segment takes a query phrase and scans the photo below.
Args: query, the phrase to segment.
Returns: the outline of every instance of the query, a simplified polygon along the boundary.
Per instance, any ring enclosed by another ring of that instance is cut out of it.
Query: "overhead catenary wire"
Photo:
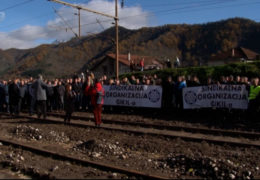
[[[154,8],[158,9],[158,7],[169,7],[173,6],[186,5],[198,5],[202,3],[223,3],[234,2],[234,0],[217,1],[211,0],[199,0],[201,1],[191,2],[187,2],[181,1],[180,3],[180,1],[172,3],[164,3],[166,4],[162,3],[154,4],[147,5],[144,7],[149,8],[151,8],[156,7]]]
[[[99,19],[96,19],[97,22],[103,30],[105,30],[104,26],[102,24]]]
[[[254,2],[248,3],[244,3],[232,5],[224,6],[214,7],[205,9],[201,9],[200,7],[200,9],[196,8],[197,9],[189,10],[188,12],[200,11],[204,10],[215,9],[229,7],[243,6],[256,4],[260,4],[259,0]],[[160,11],[161,12],[155,11],[161,14],[168,15],[166,14],[171,14],[187,12],[187,9],[182,9],[178,11],[176,8],[172,9],[166,12]],[[152,14],[156,12],[150,12],[152,13],[144,13],[131,16],[126,17],[122,17],[121,20],[122,20],[133,17],[144,16],[154,16],[154,14]],[[83,26],[94,24],[97,24],[96,20],[95,22],[93,22],[80,25]],[[102,22],[100,23],[105,22],[113,22],[110,20],[104,20],[99,22]],[[77,27],[73,27],[71,28],[75,28]],[[96,33],[98,32],[94,32],[92,33]],[[20,30],[16,31],[17,32]],[[49,31],[51,31],[50,29]]]
[[[199,10],[197,6],[196,9],[194,7],[190,9],[193,9],[191,10],[184,9],[180,10],[176,10],[176,7],[174,10],[167,12],[157,12],[163,15],[173,14],[177,13],[192,12],[205,10],[214,9],[229,7],[233,7],[240,6],[256,4],[257,3],[258,5],[258,2],[254,2],[250,3],[246,3],[237,5],[223,6],[219,7],[215,7],[204,9],[200,8]],[[121,18],[122,20],[125,19],[133,17],[144,16],[154,16],[153,12],[149,13],[150,14],[146,13],[145,13],[134,15],[129,17],[125,17]],[[82,26],[94,24],[97,24],[97,22],[92,22],[90,23],[82,24]],[[110,22],[108,21],[113,22],[109,20],[104,20],[99,22]],[[89,34],[88,32],[87,34]]]
[[[124,19],[127,19],[132,17],[141,16],[153,16],[153,13],[161,13],[159,14],[165,13],[165,10],[161,11],[158,11],[146,13],[141,13],[143,14],[134,15],[120,18],[122,19],[120,20]],[[194,6],[188,6],[180,8],[176,8],[168,10],[167,11],[167,12],[170,11],[180,10],[194,8]],[[204,6],[215,5],[221,3],[223,3],[223,1],[219,2],[216,2],[208,4],[201,4]],[[93,25],[91,24],[96,24],[96,22],[90,22],[92,23],[83,24],[80,26]],[[102,21],[97,22],[97,23],[108,22],[110,21],[104,20]],[[202,2],[213,2],[211,1],[207,1],[203,0],[205,1],[199,1]],[[75,28],[77,27],[72,27]],[[226,0],[225,2],[227,2]]]
[[[154,14],[152,13],[143,13],[141,14],[130,16],[120,18],[121,20],[133,17],[144,16],[154,16]],[[181,11],[178,12],[176,11],[164,13],[161,11],[157,13],[166,14],[164,15],[168,14],[181,13],[187,12],[188,11],[183,11],[179,12]],[[86,24],[81,24],[81,28],[83,26],[93,25],[94,24],[99,24],[96,21],[95,22],[85,23]],[[109,20],[98,21],[101,23],[106,22],[113,22],[113,21],[109,19]],[[222,6],[220,7],[214,7],[210,9],[216,9],[226,7],[228,6]],[[250,5],[247,3],[245,3],[243,4],[236,5],[238,6]],[[251,3],[254,4],[260,4],[260,2],[253,2],[255,3]],[[196,9],[198,10],[192,10],[195,11],[201,11],[201,9]],[[79,26],[72,26],[72,28],[76,28]],[[62,29],[66,30],[66,28],[59,28],[60,30]],[[206,10],[211,10],[207,8],[208,9],[203,9]],[[232,5],[233,8],[235,5]],[[93,32],[96,33],[98,32]]]
[[[198,6],[199,3],[212,2],[212,0],[203,0],[201,1],[191,2],[190,5],[193,6],[194,7],[189,7],[187,8],[191,9],[195,7],[193,5],[195,2]],[[13,26],[24,22],[28,20],[29,19],[24,19],[26,20],[22,20],[18,22],[10,24],[6,26],[0,26],[0,28],[3,28]],[[174,14],[174,12],[170,13],[168,13],[155,11],[153,12],[149,12],[152,17],[154,12],[155,14],[156,12],[162,14]],[[155,4],[155,6],[166,5],[167,5],[168,8],[170,6],[174,4],[164,4],[158,3],[160,4]],[[85,17],[90,17],[95,15],[88,15],[90,14],[84,15],[84,14],[80,16]],[[76,18],[72,18],[70,19],[66,19],[67,22],[74,21],[75,19]],[[36,16],[37,18],[46,17],[46,16],[47,15],[43,14],[39,16]],[[140,16],[144,15],[145,17],[149,16],[149,14],[145,13],[141,14],[140,15]],[[182,3],[177,3],[177,5],[183,3],[183,4],[187,4],[187,1],[186,3],[184,2],[180,2]],[[177,8],[173,9],[177,11],[180,8]],[[186,11],[183,11],[179,13],[186,12],[188,12]],[[226,2],[230,2],[229,0],[227,1],[223,1]],[[188,11],[189,12],[194,12],[194,10],[192,11]],[[232,5],[233,8],[236,5]],[[109,12],[113,12],[111,11],[107,11],[107,13]],[[35,19],[33,18],[29,18],[33,20]],[[55,23],[58,25],[61,23]],[[182,7],[181,9],[186,9]],[[126,18],[122,17],[125,19],[128,19]],[[199,4],[202,5],[204,4]],[[138,15],[133,15],[136,16]],[[54,25],[56,24],[51,24]],[[33,0],[29,0],[31,1]],[[223,3],[222,1],[221,3]],[[196,9],[195,11],[197,11]]]
[[[210,0],[203,0],[201,1],[197,1],[196,4],[198,6],[202,5],[205,6],[205,5],[208,6],[217,4],[222,3],[230,2],[231,0],[224,1],[211,3],[209,4],[200,4],[198,3],[205,2],[212,2],[212,0],[208,1]],[[190,3],[189,6],[184,7],[180,8],[176,8],[173,10],[187,9],[187,8],[191,9],[194,8],[194,3]],[[82,17],[87,17],[96,16],[92,14],[93,15],[89,15],[89,14],[87,15],[82,15]],[[166,11],[164,10],[159,10],[161,11],[147,12],[150,13],[155,13],[163,11]],[[106,11],[105,13],[113,12],[115,10],[110,10],[112,11]],[[72,21],[75,19],[73,18],[68,20],[66,21]],[[142,13],[142,14],[138,14],[139,17],[139,15],[142,16],[144,14],[146,14],[146,13]],[[167,7],[171,6],[168,3]],[[137,16],[137,15],[133,15],[136,16]],[[131,17],[133,16],[128,16]],[[186,4],[185,2],[184,4]]]
[[[160,10],[146,13],[142,13],[135,15],[124,17],[120,18],[122,19],[126,19],[131,17],[144,16],[154,16],[154,13],[161,14],[173,14],[183,12],[191,12],[199,10],[209,10],[209,9],[209,8],[206,9],[201,9],[185,11],[177,11],[180,10],[192,9],[193,7],[186,6],[188,7],[178,8],[164,10]],[[218,8],[234,7],[243,6],[256,4],[260,4],[260,1],[256,1],[258,2],[247,3],[243,3],[235,5],[231,5],[225,6],[214,7],[210,8],[210,9],[220,9]],[[212,5],[217,5],[215,4],[209,4]],[[199,6],[198,8],[200,8]]]
[[[22,24],[26,22],[28,23],[29,22],[36,21],[43,18],[46,18],[46,13],[44,13],[37,16],[32,17],[34,18],[28,18],[17,21],[13,23],[8,24],[3,26],[0,26],[0,28],[5,28],[20,25],[18,24]],[[54,11],[49,11],[52,12]]]
[[[55,13],[60,17],[66,26],[68,26],[68,27],[71,31],[76,37],[80,37],[73,31],[73,29],[67,21],[66,23],[66,20],[59,14],[55,8],[53,8]]]
[[[185,2],[170,4],[161,4],[161,3],[153,5],[152,6],[158,7],[162,6],[166,6],[169,7],[175,5],[173,6],[178,5],[183,5],[188,4],[192,7],[190,8],[194,8],[193,4],[200,5],[204,5],[199,3],[213,2],[211,1],[213,0],[200,0],[202,1],[197,0],[199,1],[189,3]],[[31,22],[27,20],[32,20],[34,21],[38,19],[39,18],[45,17],[47,16],[45,15],[50,13],[45,13],[43,14],[42,14],[38,16],[32,17],[34,18],[29,18],[22,20],[20,20],[16,22],[3,26],[0,26],[0,28],[10,27],[13,26],[26,22]],[[91,14],[84,14],[84,12],[81,16],[82,18],[86,17],[90,17],[95,16],[97,15]],[[70,19],[66,19],[67,22],[74,21],[75,19],[76,18],[72,18]],[[104,12],[105,13],[109,13],[114,11],[112,10],[108,11]],[[228,1],[224,1],[226,2],[230,2],[232,0],[226,0]],[[148,7],[152,7],[150,6],[145,6]],[[55,23],[58,24],[60,23]],[[223,3],[222,1],[221,3]],[[151,13],[153,13],[152,11]],[[55,25],[54,23],[53,25]]]
[[[154,16],[154,14],[152,14],[156,12],[148,12],[150,13],[143,13],[135,15],[123,17],[120,18],[121,20],[126,19],[133,17],[144,16]],[[164,11],[155,11],[157,12],[155,13],[166,14],[172,14],[177,13],[188,12],[186,11],[175,11],[179,9],[169,9],[167,12],[167,13]],[[192,11],[197,11],[206,10],[215,9],[227,7],[228,6],[220,6],[218,7],[213,7],[209,9],[210,8],[204,9],[198,9]],[[96,22],[92,22],[90,23],[80,25],[82,26],[96,24],[98,23]],[[239,6],[250,5],[247,3],[242,3],[244,4],[240,4],[236,5],[237,6]],[[108,22],[111,20],[102,20],[104,21],[99,21],[100,23],[104,22]],[[253,2],[255,3],[250,3],[251,5],[254,4],[260,4],[260,2]],[[230,6],[233,7],[235,6],[235,5]],[[189,12],[191,12],[190,9]]]
[[[33,1],[36,1],[34,0],[28,0],[24,1],[20,3],[15,4],[11,6],[1,9],[0,10],[1,11],[6,11],[10,9],[16,8],[16,7],[24,5]]]
[[[165,15],[180,13],[193,12],[202,11],[206,11],[210,10],[219,9],[230,7],[232,8],[242,6],[253,5],[260,4],[260,2],[254,2],[252,3],[246,3],[234,5],[223,6],[211,7],[210,7],[206,9],[202,9],[200,8],[192,10],[187,10],[172,12],[170,10],[167,12],[160,13],[160,14]]]
[[[159,10],[159,11],[150,12],[146,13],[142,13],[135,15],[124,17],[119,18],[122,20],[134,17],[143,16],[154,16],[154,13],[159,13],[163,15],[163,14],[167,15],[168,14],[183,13],[188,11],[187,10],[185,11],[184,12],[185,8],[181,8],[183,11],[178,11],[180,8],[176,8],[172,9],[169,9],[166,11]],[[188,12],[191,12],[205,10],[216,9],[228,7],[244,6],[247,5],[260,4],[260,3],[258,0],[257,2],[247,3],[243,3],[234,5],[224,6],[215,7],[204,9],[199,9],[189,10]],[[98,24],[96,21],[88,23],[82,24],[81,25],[81,26],[85,26],[89,25]],[[102,20],[104,21],[99,20],[100,23],[107,22],[114,22],[109,19],[110,20]],[[76,28],[79,26],[72,26],[72,28]],[[189,9],[191,7],[185,7]],[[59,24],[61,23],[57,23],[55,24]],[[64,30],[67,28],[63,28]],[[68,19],[67,22],[69,22]],[[53,25],[55,25],[54,23]],[[60,27],[59,29],[61,29]]]

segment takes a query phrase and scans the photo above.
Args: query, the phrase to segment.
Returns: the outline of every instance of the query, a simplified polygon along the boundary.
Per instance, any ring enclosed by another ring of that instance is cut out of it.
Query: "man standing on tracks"
[[[95,124],[97,127],[100,127],[101,122],[102,123],[101,119],[102,107],[104,103],[104,97],[105,93],[101,83],[98,79],[97,81],[96,79],[94,87],[92,87],[89,91],[89,93],[91,97],[91,103],[93,107],[93,112],[94,116]]]
[[[36,102],[37,110],[37,117],[40,118],[43,113],[43,118],[46,119],[46,102],[47,98],[46,94],[46,90],[48,86],[48,85],[43,82],[43,78],[42,75],[38,75],[38,79],[32,84],[32,88],[34,89]]]

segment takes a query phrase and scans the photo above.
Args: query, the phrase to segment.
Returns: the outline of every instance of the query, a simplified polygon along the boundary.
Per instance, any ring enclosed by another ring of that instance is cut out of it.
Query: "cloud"
[[[21,49],[25,49],[29,48],[34,47],[37,45],[34,41],[26,41],[19,39],[16,38],[11,36],[7,33],[0,32],[0,48],[3,49],[16,48]]]
[[[40,26],[26,25],[21,28],[11,32],[7,33],[0,33],[0,49],[16,48],[23,49],[34,47],[38,45],[39,40],[50,41],[56,40],[61,41],[66,41],[70,39],[75,36],[75,33],[78,34],[78,15],[77,17],[78,10],[73,8],[63,6],[63,7],[57,10],[57,15],[55,19],[49,20],[45,26],[43,27]],[[129,29],[135,29],[146,26],[149,26],[149,17],[139,15],[146,13],[141,7],[137,6],[131,7],[127,7],[127,6],[122,9],[119,4],[119,25]],[[112,23],[115,21],[111,18],[95,14],[82,10],[81,11],[81,34],[82,36],[94,33],[98,33],[114,25]],[[114,1],[102,0],[92,0],[85,4],[78,4],[78,5],[101,12],[103,12],[107,14],[114,15],[115,10],[115,6]],[[98,20],[101,23],[97,23]]]
[[[47,29],[39,26],[26,25],[21,28],[12,32],[11,31],[8,35],[13,38],[24,41],[33,41],[38,39],[47,38],[47,33],[45,29]]]
[[[4,12],[0,12],[0,22],[4,20],[5,18],[5,13]]]

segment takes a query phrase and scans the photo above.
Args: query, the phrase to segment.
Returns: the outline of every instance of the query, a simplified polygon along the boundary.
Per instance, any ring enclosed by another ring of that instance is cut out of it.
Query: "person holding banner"
[[[104,103],[104,98],[105,92],[102,86],[102,85],[99,80],[96,80],[95,83],[94,87],[91,88],[89,93],[91,97],[91,103],[93,107],[93,112],[94,116],[95,124],[99,128],[102,122],[101,119],[102,107]]]
[[[174,106],[175,104],[175,82],[173,81],[171,76],[168,76],[167,80],[163,82],[163,87],[162,85],[163,90],[162,97],[163,102],[162,105],[165,110],[171,111],[173,109],[171,109],[174,101]]]

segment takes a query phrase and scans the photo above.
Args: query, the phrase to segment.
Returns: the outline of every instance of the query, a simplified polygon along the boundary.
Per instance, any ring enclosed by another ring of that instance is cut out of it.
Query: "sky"
[[[45,0],[0,0],[0,49],[6,50],[11,48],[26,49],[35,47],[41,44],[48,44],[56,42],[64,42],[78,35],[78,10],[74,8],[51,1]],[[260,20],[260,14],[258,13],[260,6],[260,0],[122,0],[118,0],[119,16],[119,25],[129,29],[138,29],[144,27],[152,27],[167,24],[198,24],[217,21],[230,18],[238,17],[247,18],[259,22]],[[81,36],[96,34],[114,25],[114,19],[81,10]],[[115,11],[115,0],[61,0],[69,3],[107,14],[114,15]]]

